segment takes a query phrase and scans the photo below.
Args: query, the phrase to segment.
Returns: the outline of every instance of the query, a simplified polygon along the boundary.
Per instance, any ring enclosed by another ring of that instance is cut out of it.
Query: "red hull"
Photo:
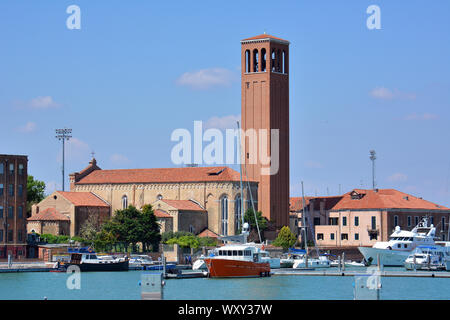
[[[210,277],[254,277],[269,276],[270,272],[270,264],[266,262],[262,263],[247,261],[233,260],[214,258],[208,258],[204,260],[208,269]]]

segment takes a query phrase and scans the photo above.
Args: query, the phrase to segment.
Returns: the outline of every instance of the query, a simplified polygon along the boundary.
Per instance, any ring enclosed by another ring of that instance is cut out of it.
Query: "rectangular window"
[[[23,207],[19,206],[18,209],[18,218],[23,218]]]
[[[8,207],[8,218],[14,218],[14,208],[15,207],[12,206]]]
[[[14,231],[10,230],[8,232],[8,242],[12,242],[13,240],[13,232]]]
[[[394,227],[398,226],[399,225],[398,220],[398,216],[394,216]]]
[[[320,225],[320,217],[315,217],[314,220],[314,225]]]
[[[14,164],[12,163],[10,163],[9,168],[9,172],[10,174],[14,174]]]
[[[22,242],[23,238],[21,237],[23,237],[22,232],[23,231],[18,231],[18,241],[21,242]]]
[[[355,233],[354,238],[355,240],[359,240],[359,233]]]
[[[0,206],[0,218],[3,218],[4,210],[3,206]]]
[[[412,218],[413,217],[409,216],[407,218],[407,223],[408,227],[411,227],[412,222]]]
[[[342,225],[345,226],[347,225],[347,217],[343,217],[342,220]]]
[[[3,184],[0,184],[0,196],[4,195],[3,194],[4,186]]]
[[[9,197],[10,196],[14,196],[14,186],[15,185],[11,184],[7,187],[9,187],[8,190]]]
[[[445,229],[445,217],[442,217],[441,220],[441,231],[444,231]]]
[[[323,233],[318,233],[317,236],[317,240],[324,240],[324,237]]]
[[[4,174],[4,164],[2,163],[0,163],[0,174]]]
[[[430,217],[430,223],[434,225],[434,217],[432,217],[434,216]]]
[[[331,233],[330,235],[330,239],[333,240],[334,240],[334,233]]]
[[[376,216],[372,216],[371,221],[371,226],[372,230],[376,230]]]
[[[341,236],[341,240],[348,240],[348,234],[346,233],[342,233]]]
[[[354,218],[354,224],[355,226],[359,226],[359,218],[360,217],[356,216]]]
[[[21,197],[23,196],[23,185],[18,185],[18,196]]]
[[[19,175],[23,175],[24,171],[24,166],[23,164],[19,164],[18,167],[18,173]]]
[[[4,230],[0,229],[0,242],[3,242],[3,231]]]
[[[338,218],[329,218],[329,224],[332,225],[338,225]]]
[[[419,217],[417,216],[416,215],[414,221],[415,219],[415,225],[417,226],[419,223]]]

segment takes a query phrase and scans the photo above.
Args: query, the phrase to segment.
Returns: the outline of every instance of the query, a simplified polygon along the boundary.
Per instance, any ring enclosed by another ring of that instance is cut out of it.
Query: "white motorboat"
[[[205,259],[204,255],[202,255],[193,263],[192,270],[207,270],[207,268],[206,264],[204,260]]]
[[[407,270],[450,270],[450,246],[444,246],[436,245],[434,246],[418,246],[410,256],[405,260],[404,265]]]
[[[436,230],[432,223],[429,227],[427,218],[424,218],[412,231],[401,230],[399,226],[396,226],[394,231],[391,235],[388,242],[378,242],[373,245],[373,247],[358,247],[359,250],[368,264],[377,264],[377,257],[379,256],[382,265],[387,266],[403,266],[406,259],[413,251],[417,246],[424,245],[434,245],[435,243],[434,239]]]
[[[326,255],[321,255],[317,258],[307,258],[305,254],[303,257],[295,259],[294,260],[293,268],[295,269],[300,268],[327,268],[331,267],[331,262]]]
[[[365,267],[366,265],[364,263],[355,261],[345,261],[344,264],[347,267]],[[339,267],[339,262],[338,260],[334,260],[332,261],[331,262],[331,266],[334,267]]]

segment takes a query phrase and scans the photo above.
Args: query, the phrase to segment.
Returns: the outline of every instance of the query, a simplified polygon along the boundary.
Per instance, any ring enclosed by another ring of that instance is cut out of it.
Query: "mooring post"
[[[341,256],[338,256],[338,269],[340,272],[342,268],[341,263]]]
[[[378,271],[381,271],[381,261],[380,256],[381,255],[377,254],[377,261]]]
[[[141,300],[163,300],[163,288],[165,284],[164,280],[162,273],[156,273],[146,273],[142,274],[140,283],[141,287]]]
[[[345,252],[343,252],[342,255],[342,270],[345,271]]]

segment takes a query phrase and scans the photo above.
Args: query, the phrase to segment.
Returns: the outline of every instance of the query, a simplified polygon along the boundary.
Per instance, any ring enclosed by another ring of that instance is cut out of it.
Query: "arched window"
[[[238,194],[235,199],[234,207],[235,217],[235,234],[237,234],[241,226],[242,219],[241,210],[241,198],[240,194]]]
[[[266,72],[266,50],[267,49],[263,48],[261,50],[261,72]]]
[[[127,209],[128,207],[128,199],[126,195],[125,194],[122,198],[122,207],[123,209]]]
[[[164,197],[160,194],[157,195],[157,200],[162,200],[163,198]]]
[[[276,71],[276,53],[275,49],[272,49],[271,58],[271,68],[272,72]]]
[[[276,61],[277,61],[276,70],[277,72],[281,72],[281,52],[278,48],[277,54],[277,58]]]
[[[228,236],[228,198],[226,195],[220,198],[220,205],[221,223],[221,234],[226,236],[227,234]]]
[[[258,67],[259,59],[259,54],[257,49],[254,49],[253,52],[253,72],[258,72],[259,68],[258,70],[259,65]]]
[[[251,72],[250,65],[251,59],[250,61],[251,57],[250,54],[250,50],[246,50],[245,53],[245,71],[246,73],[250,73]]]

